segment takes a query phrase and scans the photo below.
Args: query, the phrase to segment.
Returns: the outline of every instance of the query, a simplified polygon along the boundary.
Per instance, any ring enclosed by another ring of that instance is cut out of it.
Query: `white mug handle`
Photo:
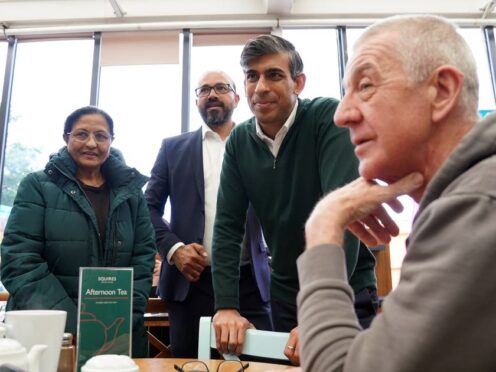
[[[0,323],[0,338],[5,338],[6,336],[7,331],[7,327],[5,323]]]

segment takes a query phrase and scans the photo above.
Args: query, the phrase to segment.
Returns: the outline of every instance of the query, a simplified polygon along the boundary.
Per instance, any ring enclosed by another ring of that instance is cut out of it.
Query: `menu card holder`
[[[76,358],[77,362],[77,372],[87,360],[96,355],[107,354],[118,354],[131,356],[132,324],[133,268],[107,268],[81,267],[79,278],[79,291]]]

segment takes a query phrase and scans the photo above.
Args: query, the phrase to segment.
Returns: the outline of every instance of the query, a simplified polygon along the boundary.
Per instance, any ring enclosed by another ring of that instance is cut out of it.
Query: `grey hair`
[[[403,15],[390,17],[367,28],[357,41],[355,47],[362,43],[367,39],[382,33],[395,32],[399,36],[396,41],[398,56],[403,64],[407,77],[414,82],[423,82],[438,67],[442,65],[451,65],[460,70],[464,76],[464,81],[459,104],[464,109],[471,113],[477,113],[479,88],[476,63],[471,50],[467,43],[457,31],[457,26],[444,18],[432,15]]]
[[[248,41],[245,45],[241,54],[240,63],[243,69],[247,69],[252,61],[265,55],[283,53],[287,53],[289,57],[289,68],[292,80],[295,81],[303,71],[303,62],[299,54],[292,43],[281,37],[274,35],[260,35],[255,38]]]

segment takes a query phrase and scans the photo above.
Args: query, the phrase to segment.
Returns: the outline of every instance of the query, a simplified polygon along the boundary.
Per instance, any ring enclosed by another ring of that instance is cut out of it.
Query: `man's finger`
[[[378,241],[386,243],[390,241],[391,237],[390,233],[389,232],[373,215],[368,215],[370,216],[365,217],[362,222],[368,227],[368,231],[377,238]]]
[[[404,208],[401,202],[396,198],[393,199],[386,202],[391,208],[394,212],[399,213],[401,213],[402,212]]]
[[[363,242],[366,246],[371,247],[378,245],[378,242],[375,236],[372,235],[360,222],[356,221],[348,225],[348,230],[350,230],[357,238]]]
[[[219,351],[220,350],[221,340],[222,327],[216,325],[215,322],[213,322],[214,326],[216,342],[216,347]]]
[[[237,330],[234,324],[228,327],[229,333],[228,343],[227,352],[230,354],[235,354],[238,344],[238,337],[237,339],[238,334]]]
[[[191,246],[198,255],[202,257],[207,257],[207,253],[205,249],[202,245],[195,243],[191,244]]]
[[[299,340],[297,337],[294,347],[295,347],[294,350],[292,357],[291,356],[290,360],[294,365],[300,365],[300,349]]]
[[[223,327],[225,326],[221,327],[220,338],[220,342],[217,348],[221,354],[229,353],[228,349],[229,335],[229,331],[228,327]]]
[[[237,356],[238,355],[242,354],[242,351],[244,343],[246,329],[242,328],[238,328],[237,337],[237,345],[234,352]]]
[[[381,205],[376,211],[375,213],[375,217],[380,223],[384,228],[384,229],[388,231],[389,235],[393,236],[397,236],[399,234],[400,230],[396,223],[387,212],[385,208]]]

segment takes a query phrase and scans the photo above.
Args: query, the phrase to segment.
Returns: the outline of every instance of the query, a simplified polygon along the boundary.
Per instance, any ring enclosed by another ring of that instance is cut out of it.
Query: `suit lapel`
[[[204,197],[204,182],[203,163],[202,140],[202,127],[196,131],[193,140],[193,146],[192,150],[193,154],[195,167],[194,172],[195,183],[197,188],[198,194],[199,194],[202,206],[202,209],[205,203]]]

